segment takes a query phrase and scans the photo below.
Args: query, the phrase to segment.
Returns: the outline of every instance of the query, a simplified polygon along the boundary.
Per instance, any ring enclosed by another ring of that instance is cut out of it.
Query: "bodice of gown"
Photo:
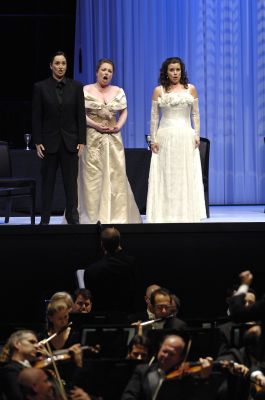
[[[126,97],[123,89],[119,88],[118,93],[107,103],[105,103],[86,90],[84,90],[85,105],[86,111],[86,115],[90,118],[97,122],[101,122],[106,126],[110,126],[116,123],[116,119],[115,116],[117,112],[126,108],[127,104]]]
[[[160,124],[160,129],[165,124],[167,125],[169,121],[166,120],[173,120],[169,122],[171,125],[180,126],[191,127],[190,115],[193,102],[194,102],[194,97],[190,93],[186,92],[175,92],[171,93],[165,93],[160,97],[158,99],[158,104],[161,110],[162,116]]]

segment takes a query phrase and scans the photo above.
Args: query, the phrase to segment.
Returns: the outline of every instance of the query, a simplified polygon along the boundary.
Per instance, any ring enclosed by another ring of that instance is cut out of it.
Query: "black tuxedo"
[[[21,389],[18,382],[18,378],[20,371],[25,368],[22,364],[16,361],[11,360],[0,364],[0,385],[1,389],[0,394],[0,398],[2,398],[1,395],[5,395],[4,399],[11,400],[23,400],[23,395]]]
[[[68,222],[72,222],[78,219],[77,206],[77,183],[78,165],[77,144],[85,144],[86,140],[86,125],[84,99],[83,91],[81,83],[64,77],[63,91],[60,102],[60,97],[58,97],[57,81],[51,77],[43,81],[37,82],[34,86],[32,109],[32,131],[35,144],[42,144],[45,148],[41,169],[42,177],[42,219],[45,223],[49,221],[52,205],[52,200],[57,168],[60,163],[61,167],[66,197],[66,211],[65,215]]]
[[[96,311],[119,311],[128,313],[133,311],[136,284],[134,259],[131,257],[125,254],[123,250],[120,250],[113,254],[107,254],[100,260],[92,264],[85,270],[84,279],[85,287],[91,290],[93,298],[93,309]]]
[[[162,384],[156,398],[158,400],[209,400],[214,398],[213,396],[215,392],[215,384],[205,380],[190,376],[185,376],[184,378],[180,379],[165,380]],[[158,364],[155,364],[150,367],[147,365],[140,365],[136,367],[133,375],[127,385],[121,398],[121,400],[153,400],[161,375],[159,372]]]

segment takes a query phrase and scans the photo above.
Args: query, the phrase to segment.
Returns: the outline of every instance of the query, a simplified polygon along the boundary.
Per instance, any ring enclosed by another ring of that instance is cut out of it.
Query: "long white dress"
[[[80,224],[95,224],[98,220],[103,224],[115,223],[119,224],[126,223],[141,223],[141,217],[137,206],[126,174],[125,157],[121,133],[109,134],[103,134],[90,127],[87,127],[87,142],[84,150],[79,159],[78,192],[78,207]],[[106,104],[84,89],[85,105],[87,115],[95,121],[103,123],[107,126],[114,126],[116,122],[115,114],[127,107],[126,98],[122,88],[111,101]]]
[[[206,217],[205,201],[200,158],[199,149],[195,147],[195,131],[192,127],[191,122],[192,109],[194,101],[198,101],[188,91],[165,93],[163,89],[161,91],[161,97],[158,98],[157,107],[162,113],[159,127],[155,133],[155,140],[159,145],[159,150],[157,154],[152,153],[149,177],[147,204],[147,222],[152,223],[164,223],[197,222]]]

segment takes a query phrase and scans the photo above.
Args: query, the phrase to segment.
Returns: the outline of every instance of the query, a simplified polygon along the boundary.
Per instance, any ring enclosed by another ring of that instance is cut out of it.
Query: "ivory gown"
[[[80,224],[95,224],[99,220],[102,224],[117,223],[141,223],[141,217],[137,206],[126,174],[125,157],[121,133],[109,134],[102,134],[91,127],[87,127],[87,143],[79,161],[78,192],[79,208],[78,206]],[[124,92],[121,88],[116,96],[106,104],[84,89],[86,113],[89,117],[95,121],[104,123],[108,126],[113,126],[117,123],[115,116],[117,112],[127,107],[126,97]]]
[[[152,118],[158,121],[159,109],[161,110],[162,116],[158,129],[153,133],[155,140],[159,145],[159,150],[158,154],[152,153],[150,169],[147,202],[147,222],[171,223],[186,222],[197,222],[206,217],[203,183],[199,149],[195,147],[195,132],[191,125],[191,115],[193,112],[194,103],[199,100],[193,97],[188,91],[165,93],[161,87],[161,96],[152,106]],[[156,123],[151,121],[151,126]]]

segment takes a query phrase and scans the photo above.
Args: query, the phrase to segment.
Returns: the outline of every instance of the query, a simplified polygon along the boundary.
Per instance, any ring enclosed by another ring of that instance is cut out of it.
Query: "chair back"
[[[208,186],[209,165],[209,157],[210,147],[210,143],[209,139],[200,137],[200,144],[199,148],[201,161],[202,171],[202,172],[204,183],[205,184],[207,180],[207,188]]]
[[[209,204],[209,164],[210,144],[210,140],[206,138],[201,137],[200,140],[200,144],[199,148],[200,154],[203,181],[204,189],[206,212],[208,218],[210,217]]]
[[[12,177],[11,162],[9,151],[8,143],[3,141],[0,141],[0,178],[5,178]]]

